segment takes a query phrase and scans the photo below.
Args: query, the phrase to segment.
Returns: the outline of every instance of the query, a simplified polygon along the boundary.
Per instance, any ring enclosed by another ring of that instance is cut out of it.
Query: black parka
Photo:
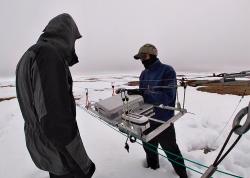
[[[52,19],[45,28],[37,43],[27,50],[18,63],[16,70],[16,88],[17,96],[20,107],[25,122],[24,127],[26,140],[26,144],[32,159],[38,168],[52,173],[58,175],[66,174],[79,166],[85,174],[90,174],[94,165],[87,155],[80,137],[76,120],[76,110],[75,102],[72,91],[72,78],[69,69],[70,66],[78,62],[74,46],[76,39],[80,38],[81,36],[75,23],[71,16],[67,14],[61,14]]]

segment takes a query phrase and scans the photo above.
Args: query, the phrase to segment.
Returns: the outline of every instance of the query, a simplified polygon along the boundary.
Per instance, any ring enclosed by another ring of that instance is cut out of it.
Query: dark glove
[[[127,90],[124,88],[119,88],[116,90],[115,91],[116,94],[122,93],[120,92]]]
[[[127,94],[130,95],[142,95],[143,94],[142,90],[138,89],[127,89]]]
[[[127,91],[127,94],[130,95],[142,95],[143,94],[142,90],[138,89],[131,89],[119,88],[114,92],[117,94],[121,93],[123,91]]]

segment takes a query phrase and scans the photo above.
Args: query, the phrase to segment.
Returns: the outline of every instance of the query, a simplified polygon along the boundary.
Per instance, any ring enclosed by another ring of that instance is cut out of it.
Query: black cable
[[[231,130],[221,149],[213,164],[214,167],[217,167],[221,162],[234,147],[238,142],[242,135],[239,135],[232,145],[230,147],[222,157],[221,156],[225,148],[228,143],[228,142],[232,135],[235,129],[239,127],[236,127],[232,129]]]

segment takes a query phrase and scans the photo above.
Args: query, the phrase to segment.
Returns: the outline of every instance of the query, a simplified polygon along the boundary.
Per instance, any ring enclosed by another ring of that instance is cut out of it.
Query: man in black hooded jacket
[[[72,91],[72,79],[69,68],[79,61],[75,53],[75,41],[81,37],[77,27],[72,17],[68,14],[61,14],[50,20],[36,44],[29,48],[24,54],[17,65],[16,74],[16,88],[17,96],[21,111],[25,122],[24,127],[26,142],[27,147],[33,161],[38,168],[49,172],[51,178],[91,178],[95,170],[95,165],[88,156],[83,145],[78,129],[76,118],[76,110],[75,102]]]

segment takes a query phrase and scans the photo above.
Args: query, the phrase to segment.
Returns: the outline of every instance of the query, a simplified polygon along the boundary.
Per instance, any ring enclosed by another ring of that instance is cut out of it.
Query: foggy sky
[[[59,14],[65,12],[71,14],[75,20],[83,37],[76,42],[76,51],[78,55],[80,63],[72,68],[74,74],[113,72],[117,71],[121,72],[136,71],[140,72],[143,68],[139,61],[133,60],[133,55],[135,55],[143,44],[148,43],[154,44],[158,49],[159,57],[162,62],[172,65],[177,71],[192,71],[196,72],[219,71],[235,72],[245,70],[250,70],[250,0],[75,0],[71,1],[61,0],[45,0],[41,1],[31,0],[1,0],[0,13],[1,29],[0,76],[14,76],[16,64],[25,51],[33,44],[35,43],[50,19]]]

